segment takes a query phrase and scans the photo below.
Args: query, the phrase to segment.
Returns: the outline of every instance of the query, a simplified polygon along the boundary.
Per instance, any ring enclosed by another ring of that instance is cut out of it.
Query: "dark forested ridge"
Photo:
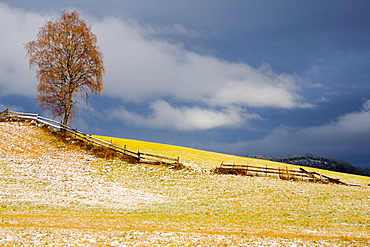
[[[354,166],[346,161],[334,159],[312,154],[306,153],[301,154],[291,155],[283,157],[272,156],[256,155],[247,155],[246,157],[261,159],[274,161],[291,164],[311,167],[341,172],[366,176],[370,176],[370,168],[358,167]]]

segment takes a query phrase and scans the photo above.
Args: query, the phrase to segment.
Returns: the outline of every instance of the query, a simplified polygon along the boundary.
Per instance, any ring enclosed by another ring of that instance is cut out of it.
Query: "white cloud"
[[[268,135],[263,138],[258,140],[233,143],[227,145],[221,144],[225,152],[229,151],[250,154],[283,155],[308,152],[318,154],[326,154],[335,157],[342,157],[348,154],[362,156],[368,155],[370,138],[370,99],[363,104],[360,111],[353,112],[340,116],[334,121],[321,126],[313,126],[305,128],[294,128],[283,126],[276,128]],[[218,144],[214,144],[214,149],[217,149]]]
[[[141,26],[132,21],[124,21],[113,18],[108,18],[102,21],[94,23],[93,30],[97,35],[105,57],[107,72],[105,80],[105,93],[119,98],[125,101],[146,102],[163,97],[170,97],[175,100],[190,103],[203,103],[225,107],[231,105],[261,107],[291,108],[298,107],[307,107],[308,105],[302,104],[303,100],[297,93],[298,88],[297,77],[293,75],[279,74],[272,72],[270,68],[264,66],[260,69],[255,69],[244,63],[232,63],[213,56],[200,54],[187,50],[179,43],[174,43],[158,38],[148,38],[155,30]]]
[[[45,16],[29,12],[25,12],[14,8],[11,8],[0,2],[0,24],[2,35],[0,35],[0,95],[10,94],[14,94],[32,97],[36,95],[36,86],[37,82],[35,77],[35,73],[29,70],[28,61],[25,54],[24,45],[27,42],[35,39],[39,28],[49,16]]]
[[[129,122],[135,125],[151,128],[174,129],[187,131],[192,130],[204,130],[223,127],[230,128],[242,126],[247,119],[255,119],[260,117],[254,114],[249,114],[243,113],[241,109],[234,107],[218,111],[216,110],[204,109],[197,107],[176,107],[172,106],[166,101],[159,100],[154,102],[150,106],[152,112],[150,116],[145,116],[133,113],[123,108],[113,111],[111,115],[114,118],[118,118],[125,122]]]
[[[264,107],[281,108],[310,107],[298,93],[299,89],[298,77],[291,75],[274,73],[269,67],[264,65],[260,68],[254,68],[244,63],[229,62],[213,56],[201,54],[185,49],[181,43],[175,43],[159,37],[163,34],[167,35],[178,34],[189,37],[198,35],[196,31],[188,30],[180,25],[165,27],[142,26],[132,20],[123,20],[111,17],[99,20],[89,16],[81,16],[92,24],[92,31],[97,35],[99,45],[102,49],[105,58],[106,76],[104,82],[105,89],[103,93],[107,96],[118,98],[123,102],[138,102],[143,103],[156,102],[151,105],[154,114],[150,118],[151,125],[158,127],[167,125],[161,119],[171,119],[173,128],[186,130],[195,129],[206,129],[241,126],[247,119],[242,108],[249,107]],[[45,21],[57,17],[55,13],[43,14],[22,11],[0,3],[0,25],[3,34],[0,38],[0,94],[17,94],[32,97],[36,95],[36,81],[34,71],[30,71],[23,47],[26,42],[34,40],[39,29]],[[148,120],[148,118],[122,110],[123,118],[130,118],[135,125],[142,125],[138,119]],[[161,100],[165,98],[179,106],[173,107]],[[159,107],[166,108],[168,112],[159,112]],[[190,107],[181,106],[190,104]],[[224,109],[218,111],[212,109]]]
[[[5,111],[3,110],[9,109],[11,111],[15,111],[22,112],[24,111],[23,107],[14,105],[9,105],[0,103],[0,111]]]
[[[124,102],[146,103],[156,101],[152,105],[153,115],[149,117],[135,114],[121,108],[116,113],[121,112],[122,119],[129,120],[133,124],[139,126],[162,128],[169,124],[171,128],[186,130],[197,129],[208,129],[220,127],[241,126],[241,122],[247,123],[242,111],[230,111],[234,109],[249,107],[264,107],[281,108],[310,107],[298,93],[299,89],[298,78],[293,75],[274,73],[269,66],[264,65],[260,68],[253,68],[244,63],[232,63],[213,56],[196,53],[185,49],[182,44],[169,42],[154,35],[155,29],[141,26],[133,21],[124,21],[114,18],[108,18],[93,24],[93,31],[97,34],[99,43],[104,53],[107,72],[105,80],[105,94],[118,98]],[[169,98],[180,107],[176,108],[167,105],[167,110],[164,114],[156,109],[163,98]],[[211,110],[216,107],[226,109],[222,112]],[[196,105],[190,108],[180,106],[190,104]],[[214,118],[218,120],[213,122],[209,120]],[[201,104],[203,109],[195,106]]]
[[[366,112],[370,112],[370,100],[368,100],[364,102],[362,108],[362,110]]]

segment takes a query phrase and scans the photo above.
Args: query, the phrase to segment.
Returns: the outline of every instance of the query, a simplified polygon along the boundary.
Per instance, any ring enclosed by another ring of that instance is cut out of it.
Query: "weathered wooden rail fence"
[[[157,164],[172,165],[176,167],[182,167],[179,157],[175,158],[151,154],[138,151],[136,152],[126,149],[126,145],[122,147],[115,145],[111,142],[105,141],[79,131],[62,124],[54,120],[43,117],[38,114],[27,113],[10,111],[7,109],[0,113],[0,121],[13,121],[26,120],[33,121],[37,124],[43,124],[55,129],[67,131],[75,136],[95,145],[107,148],[130,158],[139,163]],[[230,174],[252,176],[274,176],[286,180],[302,180],[316,182],[331,183],[342,184],[352,186],[360,186],[360,185],[345,183],[337,179],[316,172],[308,171],[303,168],[298,169],[278,168],[263,166],[258,166],[246,164],[241,165],[220,163],[222,164],[215,169],[215,173],[224,174]]]
[[[96,145],[108,148],[125,156],[127,156],[139,163],[147,163],[156,164],[173,165],[177,166],[181,165],[179,157],[175,158],[157,155],[147,153],[138,151],[136,152],[126,149],[126,145],[124,148],[113,144],[113,143],[105,141],[84,133],[75,129],[69,127],[58,122],[54,120],[43,117],[38,114],[27,113],[10,111],[7,109],[0,113],[0,119],[3,121],[8,121],[27,120],[34,121],[38,124],[44,124],[51,127],[55,129],[67,131],[77,137],[87,141]]]
[[[347,185],[354,185],[352,184],[348,184],[343,182],[338,179],[333,178],[326,176],[321,173],[314,172],[308,171],[303,168],[298,169],[290,169],[287,167],[283,168],[279,168],[264,166],[258,166],[246,164],[241,165],[237,164],[229,164],[221,163],[220,167],[215,168],[215,173],[224,174],[242,175],[249,176],[273,176],[278,177],[285,180],[298,180],[315,182],[330,183],[342,184]]]

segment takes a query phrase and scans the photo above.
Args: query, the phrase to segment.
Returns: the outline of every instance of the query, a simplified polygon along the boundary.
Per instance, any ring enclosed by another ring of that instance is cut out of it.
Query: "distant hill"
[[[283,157],[272,156],[256,155],[247,155],[246,157],[261,159],[274,161],[291,164],[311,167],[341,172],[346,173],[359,175],[370,176],[370,168],[358,167],[354,166],[346,161],[334,159],[308,153],[299,154],[291,155]]]

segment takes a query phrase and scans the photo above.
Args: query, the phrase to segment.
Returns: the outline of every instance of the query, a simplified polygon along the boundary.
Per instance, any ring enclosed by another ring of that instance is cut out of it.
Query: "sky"
[[[33,112],[49,117],[49,113],[43,111],[35,101],[37,80],[35,70],[30,70],[24,47],[25,43],[36,39],[37,33],[46,21],[59,18],[63,10],[79,12],[81,17],[90,25],[104,56],[105,73],[103,94],[91,97],[88,105],[80,101],[76,120],[71,123],[72,127],[87,133],[164,143],[238,155],[256,154],[282,156],[300,153],[310,153],[345,160],[357,166],[370,167],[370,2],[366,0],[301,0],[262,1],[242,0],[156,0],[94,0],[48,0],[0,0],[0,111],[7,108],[14,111]]]

